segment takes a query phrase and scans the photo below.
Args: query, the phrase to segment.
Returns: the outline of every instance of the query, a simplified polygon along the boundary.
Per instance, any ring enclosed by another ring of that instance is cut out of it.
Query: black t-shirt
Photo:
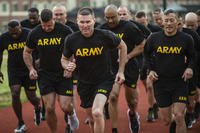
[[[63,71],[60,61],[61,58],[64,45],[64,41],[65,37],[72,33],[71,29],[69,27],[57,22],[55,24],[54,30],[50,32],[46,32],[42,29],[41,25],[39,25],[31,31],[28,37],[27,42],[27,47],[31,48],[32,49],[37,49],[39,53],[40,62],[40,66],[39,71],[43,71],[60,75],[61,73],[62,75]]]
[[[74,32],[79,31],[78,25],[75,23],[71,21],[68,21],[64,24],[70,27]]]
[[[140,30],[139,30],[135,24],[129,21],[120,20],[119,24],[115,27],[114,28],[110,28],[107,24],[108,23],[102,24],[104,25],[99,26],[99,28],[109,30],[113,32],[125,42],[127,46],[127,53],[131,52],[134,48],[135,46],[139,44],[144,40],[144,36]],[[111,60],[113,72],[116,73],[118,68],[118,51],[116,48],[115,50],[111,50]]]
[[[152,70],[156,71],[159,77],[159,80],[168,80],[172,81],[179,80],[181,79],[186,67],[194,68],[194,60],[195,56],[194,51],[194,44],[193,40],[191,36],[183,32],[178,32],[173,36],[166,36],[163,31],[160,32],[152,33],[148,39],[144,49],[144,53],[146,62],[150,70]],[[186,63],[186,59],[187,57],[187,61]]]
[[[30,20],[29,19],[25,19],[21,21],[21,26],[27,28],[32,29],[36,27],[36,26],[40,24],[40,20],[39,22],[35,24],[31,24]],[[35,50],[32,55],[33,57],[33,59],[34,61],[38,59],[38,52],[39,51]],[[35,64],[34,63],[34,65],[35,65]]]
[[[199,25],[196,31],[200,37],[200,27]]]
[[[22,32],[18,39],[14,39],[9,33],[10,32],[3,33],[0,37],[0,51],[1,53],[5,50],[9,51],[8,52],[8,65],[7,63],[8,70],[8,74],[16,75],[23,74],[27,74],[28,70],[24,62],[23,58],[23,54],[24,46],[26,45],[26,41],[28,34],[30,31],[29,29],[23,28],[22,27]]]
[[[150,23],[149,22],[147,26],[148,28],[152,33],[162,31],[162,28],[156,25]]]
[[[143,25],[135,21],[131,20],[129,21],[133,23],[139,28],[139,31],[140,29],[143,34],[145,39],[146,38],[151,34],[151,33],[150,29],[147,28]]]
[[[194,62],[198,64],[195,66],[199,67],[200,63],[200,37],[197,32],[196,32],[192,30],[187,28],[183,28],[182,31],[192,36],[192,37],[194,41],[194,46],[196,54],[196,62]]]
[[[40,20],[37,24],[34,24],[34,25],[30,23],[29,19],[26,19],[21,21],[21,26],[27,28],[32,29],[36,27],[36,26],[40,24]]]
[[[109,50],[115,48],[119,45],[121,40],[116,35],[109,31],[99,29],[95,29],[93,34],[91,37],[87,38],[82,35],[79,31],[74,33],[66,38],[64,48],[63,55],[67,57],[68,58],[72,56],[72,54],[73,54],[76,60],[78,79],[80,82],[94,84],[107,79],[112,76],[110,64],[110,55]]]
[[[110,28],[107,24],[108,23],[106,23],[99,27],[99,28],[109,30],[113,32],[125,42],[127,46],[127,51],[128,53],[132,51],[135,46],[141,43],[144,39],[144,37],[141,32],[137,27],[136,25],[129,21],[120,20],[119,24],[115,27],[114,28]]]

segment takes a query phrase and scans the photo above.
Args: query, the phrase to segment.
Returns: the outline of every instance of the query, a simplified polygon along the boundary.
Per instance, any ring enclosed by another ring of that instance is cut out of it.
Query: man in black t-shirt
[[[78,31],[78,25],[68,20],[67,19],[67,13],[66,9],[64,5],[59,4],[55,6],[54,6],[52,11],[53,13],[53,19],[57,22],[59,22],[70,27],[73,31]],[[75,107],[76,99],[75,95],[77,86],[77,77],[74,72],[72,77],[73,83],[73,88],[74,98],[73,96],[74,105]],[[68,119],[67,115],[65,114],[64,118],[66,122],[67,123],[68,123]],[[66,128],[66,130],[67,130],[71,129],[69,128],[69,124],[67,124]]]
[[[199,39],[200,37],[196,31],[197,31],[198,25],[198,19],[197,15],[193,12],[190,12],[185,15],[184,28],[183,30],[186,31],[186,28],[188,29],[187,31],[189,31],[189,29],[196,33],[195,35],[193,32],[192,36],[193,38],[195,43],[194,47],[195,47],[196,54],[197,56],[195,64],[195,69],[193,78],[190,80],[188,88],[189,88],[189,99],[188,97],[189,102],[186,115],[186,123],[188,128],[192,128],[192,124],[195,123],[196,120],[194,119],[198,119],[198,118],[200,111],[200,102],[199,98],[200,90],[198,81],[199,83],[200,81],[200,74],[199,70],[200,62],[200,44]]]
[[[195,56],[194,47],[194,43],[192,37],[185,33],[178,31],[178,18],[176,14],[172,9],[164,11],[163,21],[164,31],[154,33],[150,35],[145,46],[144,52],[145,58],[148,68],[150,72],[147,79],[147,85],[151,86],[153,81],[154,94],[158,105],[161,118],[168,126],[171,122],[170,129],[170,133],[174,133],[176,130],[176,133],[186,133],[185,117],[185,113],[188,93],[188,80],[193,76],[194,60]]]
[[[40,24],[39,15],[39,10],[37,8],[31,7],[33,8],[28,9],[28,18],[23,20],[20,22],[22,26],[22,27],[26,27],[27,28],[32,29],[38,25]]]
[[[127,56],[126,46],[122,40],[113,33],[109,31],[98,29],[94,29],[95,19],[93,10],[89,8],[82,8],[78,11],[77,20],[78,25],[81,32],[76,32],[66,38],[65,43],[63,54],[61,61],[62,65],[65,70],[66,77],[71,75],[75,68],[77,68],[78,82],[78,93],[80,97],[81,101],[81,105],[85,110],[87,114],[89,119],[89,123],[91,126],[91,132],[98,133],[104,133],[105,122],[104,119],[103,111],[105,103],[106,102],[112,88],[114,81],[118,84],[121,84],[124,80],[124,69]],[[120,49],[119,68],[115,78],[113,74],[111,69],[110,58],[110,49]],[[71,62],[70,59],[73,55],[75,57]]]
[[[143,34],[141,32],[135,24],[129,21],[120,20],[119,15],[118,17],[117,7],[114,5],[109,5],[105,8],[104,12],[106,21],[106,23],[101,26],[100,27],[100,28],[112,31],[113,32],[124,41],[127,47],[127,61],[125,69],[125,83],[124,81],[125,94],[129,108],[127,112],[129,119],[131,132],[137,133],[139,129],[139,116],[137,112],[138,97],[137,82],[139,74],[139,68],[136,60],[135,59],[136,56],[140,55],[143,51],[143,49],[145,41]],[[120,90],[120,86],[115,84],[114,83],[115,88],[111,93],[109,103],[109,111],[112,127],[112,131],[113,133],[117,132],[117,119],[118,113],[117,115],[118,110],[117,106],[118,102],[118,97]],[[118,59],[118,50],[112,50],[111,53],[111,63],[114,74],[116,74],[118,67],[119,64]]]
[[[8,51],[8,66],[7,64],[9,85],[11,91],[12,97],[12,106],[16,116],[17,116],[18,122],[18,127],[13,131],[16,132],[22,132],[26,130],[26,127],[23,120],[22,113],[22,106],[20,98],[21,87],[24,87],[26,94],[27,97],[31,103],[35,108],[35,116],[34,121],[35,119],[35,124],[38,125],[40,124],[40,112],[39,99],[36,95],[36,84],[35,80],[30,80],[29,75],[29,73],[23,60],[23,51],[26,41],[28,34],[31,30],[24,28],[22,28],[19,21],[17,20],[11,20],[8,24],[8,32],[6,32],[0,36],[0,64],[2,63],[3,53],[4,49]],[[4,76],[3,75],[1,71],[0,72],[2,77]]]
[[[72,131],[76,130],[78,128],[79,122],[73,109],[72,98],[73,94],[72,87],[72,82],[71,78],[65,78],[63,75],[63,70],[61,65],[60,60],[62,53],[64,42],[65,37],[72,33],[71,29],[62,24],[58,23],[53,20],[53,15],[52,11],[48,9],[44,9],[41,13],[41,25],[39,25],[31,31],[28,37],[26,46],[23,53],[24,61],[29,70],[29,75],[31,79],[38,79],[38,83],[40,91],[44,101],[46,110],[46,120],[49,127],[52,133],[57,132],[57,120],[55,112],[55,104],[56,96],[58,96],[58,101],[63,112],[69,115],[69,121],[70,127]],[[37,72],[33,66],[31,56],[33,49],[37,49],[39,53],[40,65]]]
[[[28,18],[23,20],[20,22],[22,27],[28,28],[32,30],[34,28],[38,25],[40,24],[39,14],[39,10],[37,8],[33,7],[29,9],[28,10]],[[36,49],[33,53],[33,58],[34,66],[37,70],[39,66],[39,64],[38,52]],[[45,109],[43,100],[41,99],[42,100],[42,104],[41,113],[42,113],[41,120],[45,120]]]

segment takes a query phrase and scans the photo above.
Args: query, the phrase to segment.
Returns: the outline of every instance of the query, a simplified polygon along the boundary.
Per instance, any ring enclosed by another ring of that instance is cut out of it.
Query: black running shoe
[[[194,113],[186,113],[185,118],[186,127],[189,128],[189,129],[193,127],[193,125],[196,121]]]
[[[109,110],[109,106],[108,108],[109,104],[110,103],[106,103],[104,107],[104,114],[106,119],[110,119]]]
[[[66,124],[65,133],[73,133],[71,129],[69,124]]]
[[[46,117],[45,116],[45,107],[42,107],[41,112],[41,120],[44,121],[45,121]]]
[[[153,106],[154,119],[158,119],[158,113],[159,109],[157,104],[155,103]]]
[[[176,122],[174,120],[170,125],[170,130],[169,128],[170,133],[176,133]]]
[[[149,108],[148,112],[147,119],[148,122],[152,122],[155,121],[154,115],[154,111],[153,108]]]
[[[16,133],[24,133],[27,129],[24,123],[25,122],[19,122],[17,128],[13,131]]]
[[[34,110],[34,122],[36,126],[40,126],[39,125],[41,121],[41,110],[40,112],[41,108],[39,106],[38,108]]]
[[[128,110],[127,113],[128,118],[129,122],[129,128],[131,133],[138,133],[140,128],[140,125],[139,116],[137,112],[135,118],[132,116],[131,117],[130,110]]]

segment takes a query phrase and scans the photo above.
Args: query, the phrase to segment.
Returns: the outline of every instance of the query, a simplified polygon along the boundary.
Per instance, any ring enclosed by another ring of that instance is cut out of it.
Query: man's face
[[[154,13],[153,16],[154,23],[161,27],[164,25],[162,25],[163,21],[162,18],[162,14],[160,13]]]
[[[89,37],[93,34],[94,28],[95,20],[94,16],[90,15],[80,15],[80,13],[77,17],[77,23],[79,27],[79,29],[81,32],[85,37]]]
[[[148,24],[147,19],[146,17],[143,17],[139,18],[135,18],[137,22],[145,26],[149,25]]]
[[[130,18],[130,14],[129,16],[128,10],[121,8],[118,10],[118,15],[121,20],[126,20],[127,22]]]
[[[118,13],[114,11],[109,11],[105,12],[105,19],[109,27],[113,28],[117,26],[119,22],[119,20]]]
[[[42,29],[46,32],[50,32],[53,31],[55,24],[55,22],[52,18],[50,21],[46,22],[41,22]]]
[[[174,13],[169,13],[168,15],[164,15],[163,18],[163,22],[164,30],[166,34],[171,35],[175,34],[178,28],[178,21],[176,17],[176,14]]]
[[[67,15],[65,11],[66,10],[64,10],[61,8],[55,8],[53,11],[53,19],[57,22],[61,22],[59,23],[65,24],[66,23],[66,19]]]
[[[188,21],[189,20],[185,21],[185,25],[187,29],[188,28],[192,30],[196,31],[198,27],[198,22],[196,21],[192,21],[194,20]]]
[[[9,34],[15,39],[16,39],[21,35],[22,29],[21,31],[21,26],[17,26],[13,28],[12,27],[8,27]]]
[[[38,24],[39,20],[39,16],[37,12],[29,12],[28,17],[29,20],[32,25]]]

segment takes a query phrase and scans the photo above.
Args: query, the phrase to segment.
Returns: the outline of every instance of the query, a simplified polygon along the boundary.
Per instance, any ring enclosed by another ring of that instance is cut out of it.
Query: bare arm
[[[144,39],[141,43],[134,48],[127,56],[128,60],[129,59],[133,58],[139,55],[143,52],[144,48],[144,47],[146,40]]]
[[[119,67],[118,72],[116,76],[116,80],[115,81],[121,84],[125,79],[124,76],[124,71],[127,58],[127,47],[123,40],[121,40],[120,45],[118,47],[120,53],[119,54]]]
[[[37,79],[38,75],[36,70],[35,70],[33,66],[33,62],[32,55],[33,49],[31,49],[26,46],[25,47],[23,53],[23,58],[26,65],[29,70],[29,75],[30,79]]]
[[[23,58],[26,65],[30,72],[31,69],[34,69],[33,65],[33,61],[32,56],[33,49],[31,49],[26,46],[24,48],[23,54]]]
[[[75,70],[76,66],[75,60],[73,56],[69,58],[68,58],[63,55],[62,54],[61,60],[61,64],[64,70],[64,77],[68,78],[72,76],[72,72]]]

